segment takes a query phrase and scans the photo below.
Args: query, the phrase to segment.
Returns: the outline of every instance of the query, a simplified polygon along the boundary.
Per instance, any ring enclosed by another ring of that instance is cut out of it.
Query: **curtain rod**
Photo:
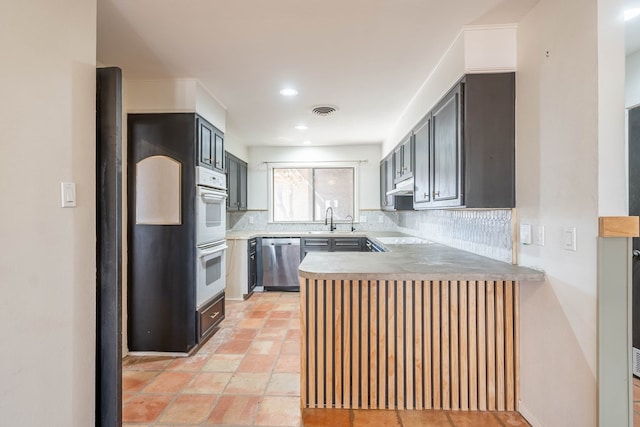
[[[304,164],[309,163],[307,164],[328,163],[355,163],[353,162],[362,163],[368,163],[368,160],[335,160],[313,161],[263,161],[259,164]]]

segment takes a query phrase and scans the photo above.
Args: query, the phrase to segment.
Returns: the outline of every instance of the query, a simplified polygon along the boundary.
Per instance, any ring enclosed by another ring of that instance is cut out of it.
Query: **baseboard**
[[[533,427],[544,427],[544,426],[526,407],[522,402],[520,399],[518,407],[518,411],[527,421]]]

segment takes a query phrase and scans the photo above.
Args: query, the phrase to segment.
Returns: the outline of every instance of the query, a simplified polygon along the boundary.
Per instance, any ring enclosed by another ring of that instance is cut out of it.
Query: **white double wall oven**
[[[226,230],[226,210],[227,188],[226,177],[224,173],[197,165],[196,170],[197,196],[196,201],[196,240],[197,266],[196,279],[197,283],[196,290],[196,305],[198,309],[207,303],[214,297],[224,291],[225,287],[226,267],[226,251],[227,247],[225,238]]]

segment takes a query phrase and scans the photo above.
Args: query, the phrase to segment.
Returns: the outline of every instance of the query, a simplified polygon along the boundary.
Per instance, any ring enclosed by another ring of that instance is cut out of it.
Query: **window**
[[[356,202],[356,167],[283,167],[273,166],[270,173],[271,181],[271,219],[275,222],[307,222],[324,221],[327,208],[332,207],[334,220],[344,220],[349,214],[355,218]]]

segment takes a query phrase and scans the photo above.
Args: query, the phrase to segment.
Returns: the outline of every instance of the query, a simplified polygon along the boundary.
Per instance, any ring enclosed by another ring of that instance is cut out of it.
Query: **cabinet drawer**
[[[361,238],[334,238],[334,251],[360,251],[361,245]]]
[[[213,299],[211,303],[203,307],[197,311],[198,319],[198,341],[201,342],[206,337],[212,333],[214,328],[225,318],[225,302],[224,293],[218,297]]]
[[[330,239],[328,238],[303,238],[303,245],[305,248],[312,247],[322,248],[324,247],[329,248],[330,246]]]

